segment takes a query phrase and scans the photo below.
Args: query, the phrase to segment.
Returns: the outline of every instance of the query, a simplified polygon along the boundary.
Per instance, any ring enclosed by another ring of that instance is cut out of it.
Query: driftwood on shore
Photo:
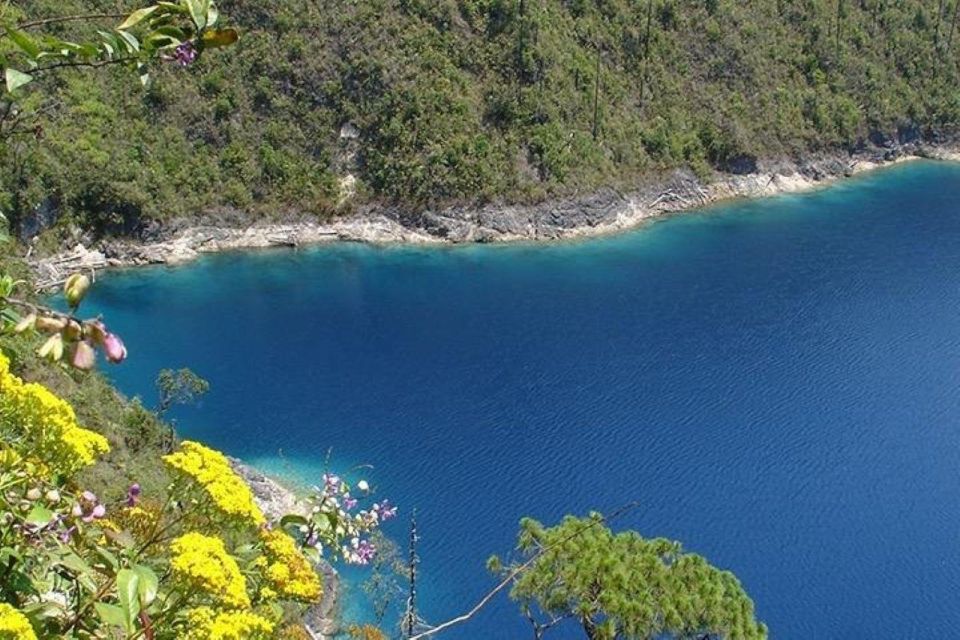
[[[34,260],[28,259],[36,274],[35,282],[37,289],[42,291],[54,289],[62,286],[69,276],[78,272],[87,272],[94,281],[96,271],[109,266],[105,256],[101,252],[87,250],[81,244],[71,251],[43,260]]]

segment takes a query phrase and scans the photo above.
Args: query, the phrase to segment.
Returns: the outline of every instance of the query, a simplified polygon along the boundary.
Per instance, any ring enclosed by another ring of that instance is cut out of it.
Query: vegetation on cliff
[[[734,0],[359,0],[228,0],[222,3],[226,23],[245,35],[221,64],[158,69],[145,93],[134,76],[114,70],[93,73],[81,69],[36,82],[51,92],[30,98],[37,119],[13,125],[10,114],[0,124],[0,208],[17,222],[36,209],[64,214],[87,230],[135,232],[152,221],[234,210],[256,217],[291,212],[329,216],[350,207],[341,197],[356,189],[352,203],[375,200],[406,204],[493,199],[533,199],[629,181],[641,173],[679,166],[747,170],[754,158],[804,154],[849,147],[886,135],[935,136],[950,134],[960,119],[957,18],[960,4],[952,1]],[[109,0],[13,0],[4,11],[6,20],[73,13],[113,12],[134,7],[134,2]],[[118,21],[45,25],[46,33],[77,38]]]
[[[619,4],[494,2],[359,4],[325,15],[320,5],[223,3],[253,37],[226,69],[193,66],[205,49],[236,43],[238,30],[216,26],[220,15],[209,0],[183,0],[144,7],[66,19],[27,18],[8,3],[2,52],[6,86],[0,118],[0,162],[6,163],[4,205],[17,223],[42,202],[70,214],[88,230],[130,230],[145,220],[223,207],[292,207],[307,201],[326,214],[338,210],[338,175],[356,171],[365,196],[407,202],[509,195],[527,197],[627,178],[639,171],[683,163],[697,167],[738,165],[760,155],[846,144],[871,127],[894,126],[910,99],[885,114],[849,108],[850,94],[839,90],[824,97],[829,116],[804,137],[798,130],[760,143],[747,110],[712,121],[709,86],[736,93],[734,79],[684,86],[696,72],[684,66],[681,84],[670,84],[674,39],[700,23],[740,15],[736,5],[716,1],[687,9],[678,1]],[[397,510],[386,500],[358,508],[371,491],[328,472],[310,497],[308,512],[269,520],[224,455],[195,442],[179,443],[158,416],[176,400],[190,401],[207,387],[188,371],[162,373],[161,402],[156,414],[120,397],[94,370],[98,351],[115,364],[127,358],[126,348],[101,320],[76,316],[91,280],[77,273],[64,284],[68,313],[36,303],[18,279],[24,267],[0,237],[0,542],[0,634],[5,637],[270,638],[303,633],[280,626],[323,594],[314,565],[321,556],[366,565],[378,551],[372,533]],[[537,637],[570,617],[590,639],[710,636],[764,638],[767,633],[737,579],[670,541],[611,532],[597,515],[547,528],[532,520],[522,522],[517,561],[489,597],[510,584]],[[49,70],[135,69],[148,91],[124,93],[130,74],[70,77]],[[953,121],[933,91],[929,109],[908,114],[934,133]],[[836,4],[834,62],[840,70],[850,11]],[[937,60],[949,56],[955,27],[952,19],[943,45],[935,29]],[[118,18],[122,23],[105,32],[90,25]],[[69,11],[66,3],[40,3],[40,10]],[[155,73],[148,63],[159,60],[173,63]],[[34,27],[50,28],[56,35],[33,36]],[[373,638],[382,634],[369,626],[355,631]],[[77,29],[77,41],[63,39],[65,29]],[[958,10],[941,3],[940,18]],[[401,55],[385,48],[394,39]]]

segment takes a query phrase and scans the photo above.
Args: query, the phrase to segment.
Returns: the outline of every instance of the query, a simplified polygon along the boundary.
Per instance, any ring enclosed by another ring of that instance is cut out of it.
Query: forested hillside
[[[791,156],[852,146],[887,135],[947,136],[959,120],[957,4],[946,0],[222,0],[223,13],[243,37],[228,57],[210,51],[189,67],[167,64],[144,90],[128,72],[72,70],[56,76],[56,92],[24,89],[24,119],[40,109],[39,126],[17,133],[7,121],[0,129],[0,159],[3,163],[0,208],[15,219],[43,203],[90,228],[132,231],[145,220],[190,216],[209,211],[241,211],[258,217],[294,212],[332,216],[358,202],[380,200],[407,204],[494,199],[529,200],[624,183],[645,172],[687,164],[697,171],[750,168],[752,159]],[[7,21],[131,9],[132,3],[113,0],[15,0],[5,11]],[[84,36],[70,23],[32,29],[30,33]],[[348,174],[356,177],[356,196],[345,198]]]

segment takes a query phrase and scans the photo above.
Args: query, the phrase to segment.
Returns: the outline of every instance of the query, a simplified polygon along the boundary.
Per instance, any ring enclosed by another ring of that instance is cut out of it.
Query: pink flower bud
[[[106,357],[111,363],[118,364],[124,361],[127,356],[127,350],[121,339],[113,333],[107,333],[103,342],[103,347]]]
[[[84,332],[87,338],[94,344],[98,346],[102,346],[108,332],[104,324],[99,320],[91,320],[84,323]]]
[[[76,343],[73,347],[70,362],[71,366],[79,370],[88,371],[94,369],[96,358],[96,354],[94,348],[86,341]]]

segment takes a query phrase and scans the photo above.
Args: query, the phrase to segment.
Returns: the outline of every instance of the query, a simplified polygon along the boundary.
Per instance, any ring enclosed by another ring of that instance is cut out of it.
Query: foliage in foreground
[[[81,471],[94,466],[112,449],[106,436],[82,427],[72,406],[40,383],[26,382],[12,371],[10,358],[0,350],[0,558],[5,568],[0,574],[0,636],[28,640],[38,637],[214,640],[273,638],[288,609],[318,601],[323,592],[314,564],[324,556],[354,564],[367,564],[377,551],[368,536],[397,511],[385,501],[357,511],[360,501],[371,491],[365,480],[358,483],[359,497],[352,496],[350,485],[331,473],[309,499],[309,512],[267,521],[249,488],[221,453],[189,440],[161,458],[168,484],[162,493],[145,493],[139,481],[128,485],[122,500],[105,500],[85,486]],[[30,332],[52,322],[37,356],[82,375],[93,367],[93,356],[76,360],[77,349],[98,342],[113,362],[126,358],[126,350],[117,337],[114,358],[100,319],[84,321],[74,317],[91,283],[82,276],[69,277],[63,290],[71,311],[65,314],[13,296],[16,281],[4,275],[0,279],[0,333],[18,333],[14,343],[28,341]],[[21,318],[18,308],[31,311]]]
[[[519,0],[231,0],[222,2],[226,23],[243,34],[229,57],[218,56],[218,63],[155,68],[151,88],[140,93],[136,79],[111,68],[101,75],[79,70],[55,79],[38,81],[52,98],[35,99],[44,140],[0,134],[0,209],[18,220],[42,203],[73,218],[86,230],[138,232],[150,221],[237,210],[256,215],[279,215],[289,211],[326,215],[339,210],[341,178],[354,174],[360,200],[394,200],[406,204],[491,198],[531,199],[609,184],[624,184],[646,172],[687,164],[704,171],[732,166],[744,156],[776,157],[845,148],[899,132],[906,136],[951,133],[959,123],[957,5],[955,0],[879,2],[740,0]],[[138,6],[130,0],[14,0],[5,17],[14,21]],[[81,39],[118,25],[119,19],[94,25],[51,25],[41,32]]]
[[[532,519],[522,520],[518,546],[523,556],[514,566],[502,567],[496,558],[491,560],[492,567],[508,574],[518,570],[511,595],[532,625],[537,639],[569,620],[579,624],[589,640],[648,640],[654,638],[728,638],[742,640],[758,640],[767,638],[767,628],[756,620],[753,603],[733,574],[713,567],[701,556],[683,551],[680,543],[661,538],[645,539],[632,530],[613,534],[597,514],[586,518],[567,517],[556,527],[546,527]]]

